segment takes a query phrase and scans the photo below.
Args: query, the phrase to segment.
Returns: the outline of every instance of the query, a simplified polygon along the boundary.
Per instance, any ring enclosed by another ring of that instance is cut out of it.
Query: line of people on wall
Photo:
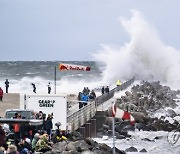
[[[94,91],[95,90],[91,90],[91,92],[88,87],[84,87],[84,88],[81,93],[80,91],[78,94],[79,105],[79,109],[83,108],[82,107],[87,105],[89,100],[90,101],[91,101],[96,99],[96,95]]]
[[[102,86],[101,91],[102,95],[106,93],[109,94],[109,86],[104,87],[106,86]]]

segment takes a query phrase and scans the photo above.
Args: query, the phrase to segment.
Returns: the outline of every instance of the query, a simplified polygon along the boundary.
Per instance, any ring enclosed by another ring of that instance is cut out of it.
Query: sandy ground
[[[18,93],[10,93],[6,94],[6,92],[3,97],[3,101],[1,102],[0,103],[0,116],[3,117],[4,117],[6,109],[18,109],[20,106],[20,94]]]

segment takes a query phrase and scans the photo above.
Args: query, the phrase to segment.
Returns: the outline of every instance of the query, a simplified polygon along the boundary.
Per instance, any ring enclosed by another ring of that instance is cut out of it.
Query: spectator
[[[5,132],[0,124],[0,147],[4,145],[5,143]]]
[[[96,95],[94,91],[92,90],[89,96],[90,99],[94,100],[96,97]]]
[[[103,86],[101,90],[102,94],[103,95],[105,91],[104,86]]]
[[[12,145],[9,145],[7,150],[7,154],[19,154],[18,150],[17,152],[17,147],[15,145],[11,144]]]
[[[38,141],[40,137],[40,134],[38,133],[37,132],[34,136],[33,140],[32,141],[32,149],[35,150],[36,144]]]
[[[28,138],[27,138],[22,142],[22,146],[21,144],[22,148],[21,146],[22,150],[21,153],[30,154],[34,152],[33,148],[32,150],[31,140]]]
[[[45,153],[45,152],[50,150],[53,148],[49,145],[48,140],[48,134],[43,134],[38,141],[36,145],[35,150],[37,152],[41,152]]]
[[[88,95],[86,94],[83,95],[83,99],[84,103],[83,101],[84,106],[87,105],[88,97]]]
[[[0,86],[0,101],[2,101],[3,97],[3,90]]]
[[[80,91],[78,95],[79,105],[79,109],[81,109],[83,107],[82,96],[83,95]]]
[[[20,139],[20,124],[16,123],[14,125],[13,123],[14,133],[14,140],[15,144],[19,144],[18,143]],[[21,115],[20,115],[17,113],[15,113],[15,115],[14,119],[21,119]]]
[[[52,93],[51,92],[51,86],[49,81],[48,88],[48,94]]]
[[[6,79],[5,84],[6,89],[6,93],[8,93],[9,83],[8,79]]]
[[[36,93],[36,85],[33,83],[30,84],[33,86],[33,92]]]
[[[109,88],[108,86],[105,88],[105,92],[109,94]]]
[[[0,147],[0,154],[4,154],[5,152],[5,148],[1,146]]]
[[[50,142],[51,130],[53,128],[52,117],[49,113],[45,124],[46,126],[45,127],[46,131],[49,136],[49,140]]]
[[[119,86],[123,83],[119,80],[117,80],[116,85]]]

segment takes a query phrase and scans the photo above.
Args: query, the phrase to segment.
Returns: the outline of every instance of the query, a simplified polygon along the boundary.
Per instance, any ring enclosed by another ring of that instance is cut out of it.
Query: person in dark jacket
[[[46,128],[45,128],[49,137],[49,141],[50,140],[51,132],[52,127],[53,129],[52,117],[49,113],[48,115],[45,125],[46,123]]]
[[[103,96],[105,90],[104,85],[101,90]]]
[[[52,93],[51,92],[51,86],[49,81],[48,88],[48,94]]]
[[[90,99],[94,100],[96,98],[96,94],[95,94],[94,90],[92,90],[89,96]]]
[[[5,84],[6,89],[6,93],[8,93],[9,83],[8,79],[6,79]]]
[[[22,142],[21,146],[22,150],[21,153],[25,154],[23,153],[27,154],[30,154],[34,152],[34,149],[32,148],[31,141],[29,138],[27,138]]]
[[[4,145],[5,143],[5,132],[0,124],[0,147]]]
[[[79,108],[80,110],[83,106],[82,97],[83,96],[82,92],[79,92],[78,96],[79,104]]]
[[[109,88],[108,86],[105,88],[105,92],[109,94]]]
[[[33,86],[33,92],[36,93],[36,85],[33,83],[30,84]]]

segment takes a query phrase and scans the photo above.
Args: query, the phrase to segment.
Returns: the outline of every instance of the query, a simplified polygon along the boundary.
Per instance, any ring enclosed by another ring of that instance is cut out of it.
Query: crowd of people
[[[90,101],[95,100],[96,96],[95,92],[93,91],[95,90],[91,90],[91,92],[88,87],[84,87],[84,88],[81,93],[80,91],[78,95],[79,105],[79,109],[86,105],[87,105],[88,101]]]
[[[43,124],[38,126],[31,126],[27,124],[13,123],[15,124],[9,124],[9,128],[12,130],[13,134],[13,138],[9,138],[5,135],[5,131],[2,126],[1,124],[0,127],[0,154],[2,153],[13,154],[30,154],[35,152],[44,152],[52,149],[52,144],[63,140],[67,140],[66,136],[67,134],[59,129],[59,125],[57,123],[57,128],[55,132],[53,133],[51,132],[53,125],[52,121],[53,117],[53,115],[49,113],[46,119],[46,113],[45,115],[42,111],[38,111],[40,112],[34,114],[34,118],[43,120]],[[16,119],[20,119],[22,118],[20,114],[16,112],[13,118]]]

